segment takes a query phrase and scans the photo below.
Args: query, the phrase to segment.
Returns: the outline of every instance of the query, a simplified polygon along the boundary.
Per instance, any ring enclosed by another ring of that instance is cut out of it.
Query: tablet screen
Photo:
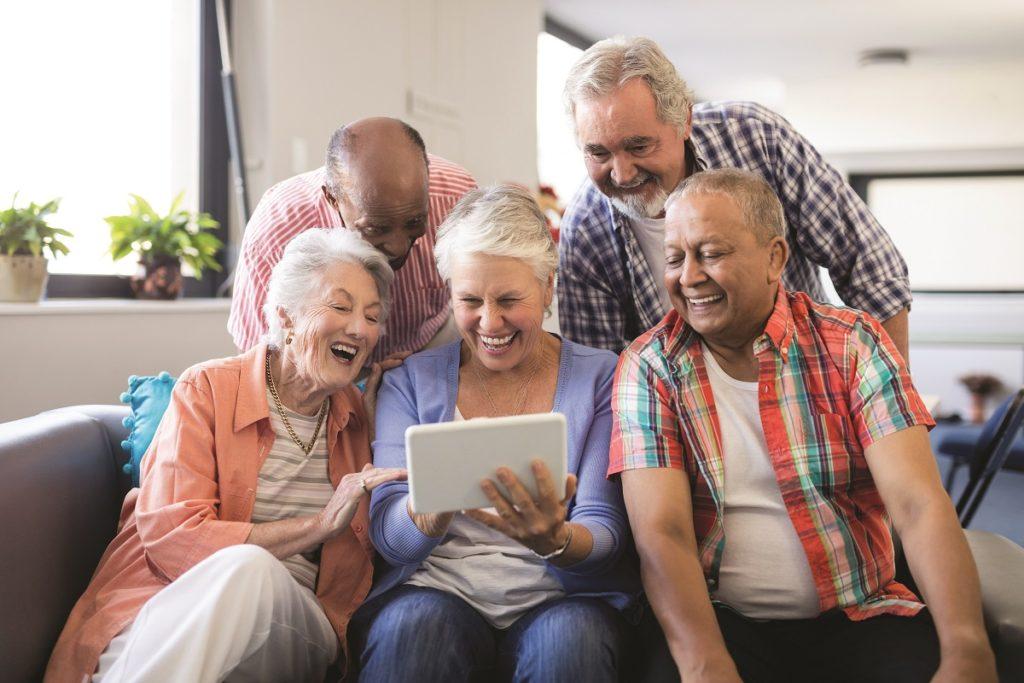
[[[411,426],[406,430],[406,448],[412,511],[419,513],[430,513],[492,507],[491,503],[480,487],[482,479],[491,479],[503,494],[508,494],[497,480],[496,472],[499,467],[509,467],[532,495],[536,496],[536,484],[530,463],[537,458],[543,461],[550,471],[559,497],[563,497],[567,468],[567,442],[565,417],[558,412],[497,418],[479,418],[463,421]]]

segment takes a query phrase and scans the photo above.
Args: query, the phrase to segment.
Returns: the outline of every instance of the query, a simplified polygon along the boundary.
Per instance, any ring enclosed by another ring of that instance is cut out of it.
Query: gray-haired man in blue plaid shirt
[[[825,300],[818,266],[825,267],[845,304],[865,311],[879,319],[903,355],[907,357],[907,314],[911,300],[907,266],[889,237],[842,176],[785,119],[758,104],[739,102],[693,104],[692,93],[657,45],[647,38],[614,38],[596,43],[581,56],[566,80],[565,95],[590,178],[571,201],[561,222],[558,301],[561,332],[571,341],[619,352],[642,332],[655,325],[671,308],[663,282],[663,207],[668,194],[688,175],[710,168],[738,167],[760,174],[772,187],[784,205],[791,256],[784,275],[784,287]]]

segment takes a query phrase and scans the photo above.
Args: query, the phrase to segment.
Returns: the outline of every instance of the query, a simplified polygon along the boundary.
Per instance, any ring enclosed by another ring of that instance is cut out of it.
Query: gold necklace
[[[521,384],[518,391],[517,398],[513,411],[510,415],[519,415],[524,407],[527,391],[543,365],[542,361],[538,360],[534,368],[525,380]],[[491,408],[491,417],[499,416],[492,396],[482,375],[473,358],[470,358],[470,364],[478,382],[483,389],[486,397]]]
[[[278,412],[290,437],[297,446],[308,456],[315,445],[327,412],[327,408],[329,404],[329,398],[324,400],[319,411],[317,424],[311,440],[307,444],[300,440],[289,421],[276,388],[271,371],[270,353],[266,354],[266,377],[268,386]]]

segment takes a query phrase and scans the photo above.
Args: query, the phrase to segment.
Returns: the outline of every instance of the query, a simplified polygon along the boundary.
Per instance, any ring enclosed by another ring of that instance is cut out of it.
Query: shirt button
[[[769,392],[769,387],[766,383],[765,385],[762,385],[762,392],[766,394]]]
[[[716,588],[718,583],[717,580],[712,578],[707,580],[707,584],[708,588],[712,590]]]

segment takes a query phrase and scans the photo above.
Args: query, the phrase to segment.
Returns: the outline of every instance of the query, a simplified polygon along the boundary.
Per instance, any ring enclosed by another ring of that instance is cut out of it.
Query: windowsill
[[[200,298],[196,297],[167,301],[136,300],[128,299],[50,299],[35,303],[0,303],[0,316],[9,315],[90,315],[98,314],[119,315],[133,315],[142,313],[177,314],[187,314],[207,312],[225,312],[229,310],[231,300],[227,298]]]

